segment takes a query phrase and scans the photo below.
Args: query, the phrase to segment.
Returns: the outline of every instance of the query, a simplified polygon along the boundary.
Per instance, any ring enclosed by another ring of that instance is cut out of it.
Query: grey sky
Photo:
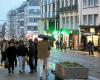
[[[18,7],[25,1],[27,0],[0,0],[0,20],[0,24],[4,22],[2,21],[1,20],[6,20],[7,18],[7,12],[12,9],[14,9]]]

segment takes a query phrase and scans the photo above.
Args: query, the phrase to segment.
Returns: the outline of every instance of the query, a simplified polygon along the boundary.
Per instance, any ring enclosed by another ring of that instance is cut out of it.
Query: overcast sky
[[[7,12],[12,9],[14,9],[18,7],[25,1],[27,0],[0,0],[0,23],[1,24],[4,22],[2,21],[1,20],[6,20],[7,18]]]

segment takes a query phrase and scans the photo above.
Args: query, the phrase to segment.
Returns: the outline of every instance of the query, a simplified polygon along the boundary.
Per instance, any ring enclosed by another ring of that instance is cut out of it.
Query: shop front
[[[69,36],[69,45],[73,44],[72,45],[73,50],[74,49],[78,49],[79,37],[79,30],[72,30],[72,32]]]
[[[97,50],[99,49],[100,43],[100,34],[99,36],[100,32],[100,29],[99,31],[100,27],[100,26],[95,26],[97,27],[93,26],[81,26],[81,43],[83,48],[81,49],[86,50],[87,50],[87,44],[90,40],[91,41],[94,43],[94,49]]]

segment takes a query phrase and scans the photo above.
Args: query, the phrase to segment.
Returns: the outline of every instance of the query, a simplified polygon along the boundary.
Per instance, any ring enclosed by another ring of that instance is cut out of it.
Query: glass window
[[[30,0],[29,3],[30,6],[39,6],[40,4],[40,0]]]
[[[88,18],[88,24],[90,25],[94,23],[92,23],[93,19],[93,15],[89,15]]]
[[[38,26],[34,26],[34,30],[38,30]]]
[[[87,15],[83,15],[83,25],[86,25],[87,23]]]
[[[75,16],[75,21],[77,25],[79,22],[79,16]]]
[[[62,7],[64,7],[64,0],[62,0]]]
[[[66,25],[68,28],[69,24],[69,17],[66,17]]]
[[[71,16],[71,25],[73,22],[73,16]]]
[[[83,0],[83,8],[86,7],[87,7],[87,0]]]
[[[24,21],[20,21],[20,26],[24,26]]]
[[[97,25],[98,18],[98,14],[94,14],[94,25]]]
[[[38,9],[30,9],[29,12],[29,14],[40,15],[40,10]]]
[[[27,30],[34,31],[34,26],[27,26]]]
[[[32,16],[30,19],[29,17],[29,22],[34,22],[34,18]]]
[[[94,0],[88,0],[88,6],[93,6],[94,2]]]
[[[45,6],[47,4],[47,0],[45,0],[44,3]]]
[[[73,5],[73,0],[70,0],[70,6]]]
[[[65,5],[67,8],[68,4],[68,0],[65,0]]]
[[[94,0],[94,6],[98,6],[98,0]]]
[[[68,6],[70,6],[70,1],[68,0]]]

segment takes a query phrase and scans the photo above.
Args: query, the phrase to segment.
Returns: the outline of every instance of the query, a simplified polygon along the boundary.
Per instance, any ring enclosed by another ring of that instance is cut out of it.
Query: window
[[[93,6],[94,2],[94,0],[88,0],[88,5],[89,7]]]
[[[29,3],[30,6],[39,6],[40,4],[40,0],[30,0]]]
[[[88,23],[89,25],[93,24],[93,15],[88,15]]]
[[[27,30],[34,31],[34,26],[27,26]]]
[[[94,6],[98,6],[98,0],[94,0]]]
[[[47,5],[45,5],[44,8],[45,8],[45,12],[47,12]]]
[[[62,7],[64,7],[64,0],[62,0]]]
[[[66,28],[65,27],[65,17],[62,17],[62,27]]]
[[[69,17],[66,17],[66,25],[68,28],[69,24]]]
[[[24,26],[24,21],[20,21],[20,26]]]
[[[70,0],[68,0],[68,6],[70,6]]]
[[[70,6],[74,5],[73,4],[73,0],[70,0]]]
[[[65,5],[67,8],[68,4],[68,0],[65,0]]]
[[[79,22],[79,17],[77,16],[75,16],[75,23],[78,24]]]
[[[38,30],[38,26],[34,26],[34,30]]]
[[[55,0],[52,0],[52,3],[55,3]]]
[[[83,8],[88,7],[93,7],[98,6],[98,0],[83,0]]]
[[[71,24],[73,24],[73,16],[71,16]]]
[[[29,12],[29,14],[40,15],[40,10],[38,9],[30,9]]]
[[[45,6],[47,4],[47,0],[45,0],[44,3]]]
[[[29,17],[29,22],[34,22],[34,18],[32,16],[30,19]]]
[[[87,15],[83,15],[83,25],[87,25]]]
[[[86,7],[87,7],[87,0],[83,0],[83,8]]]
[[[96,14],[94,14],[94,25],[95,25],[99,24],[97,23],[98,19],[98,15]]]
[[[29,17],[29,22],[38,22],[39,18],[37,18],[31,17],[30,19]]]

